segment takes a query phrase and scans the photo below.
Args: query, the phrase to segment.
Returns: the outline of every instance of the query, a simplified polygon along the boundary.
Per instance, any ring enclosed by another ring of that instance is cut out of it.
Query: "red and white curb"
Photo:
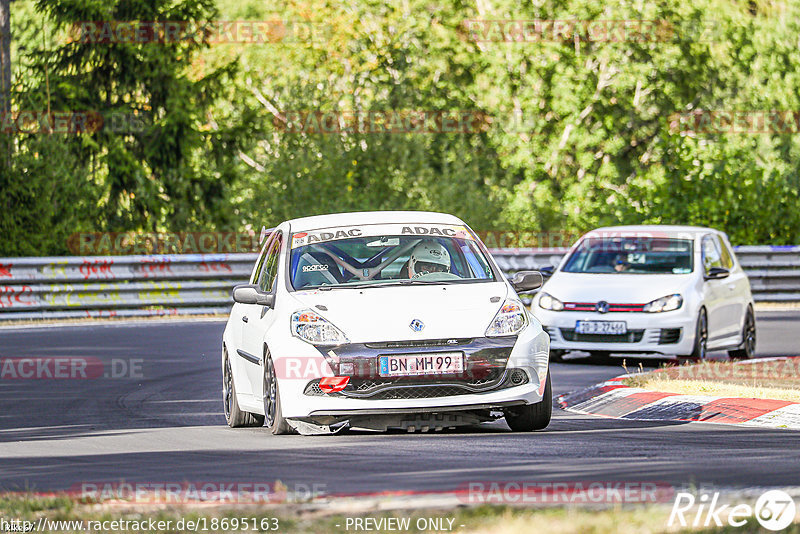
[[[674,421],[687,422],[694,421],[782,429],[800,430],[800,403],[782,400],[745,398],[728,398],[709,396],[687,395],[659,392],[626,386],[622,381],[632,375],[626,374],[581,390],[559,396],[557,400],[562,409],[576,413],[639,421]]]

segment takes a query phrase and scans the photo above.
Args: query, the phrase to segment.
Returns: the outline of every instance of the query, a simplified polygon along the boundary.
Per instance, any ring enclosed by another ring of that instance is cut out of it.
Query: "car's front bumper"
[[[695,341],[696,318],[684,309],[660,313],[628,312],[611,312],[607,313],[576,311],[562,311],[558,312],[534,308],[533,313],[542,322],[550,336],[552,350],[596,351],[630,353],[691,354]],[[618,336],[612,335],[578,334],[575,331],[577,321],[625,321],[627,328],[627,334]]]
[[[536,324],[531,324],[515,338],[477,338],[467,343],[425,347],[388,347],[383,344],[364,344],[327,349],[325,353],[296,338],[288,339],[278,347],[270,346],[270,351],[279,369],[287,366],[276,361],[298,357],[325,360],[325,365],[318,366],[331,370],[323,375],[332,376],[339,374],[335,362],[358,360],[375,363],[380,355],[395,354],[449,352],[455,350],[464,351],[466,364],[474,373],[466,377],[457,378],[435,377],[428,380],[416,379],[367,389],[365,394],[350,386],[346,391],[326,395],[312,386],[320,381],[321,375],[280,376],[278,380],[282,414],[286,418],[342,418],[352,415],[391,413],[432,413],[465,410],[499,408],[510,405],[535,403],[542,400],[548,368],[549,350],[549,336]],[[356,368],[361,369],[360,376],[350,377],[354,384],[361,384],[370,379],[380,382],[386,380],[371,374],[368,365]],[[513,372],[519,378],[520,372],[526,377],[525,383],[516,385],[510,381]],[[464,384],[477,389],[459,388],[457,384]],[[488,378],[480,373],[489,369],[491,373]],[[413,394],[405,395],[411,389]]]

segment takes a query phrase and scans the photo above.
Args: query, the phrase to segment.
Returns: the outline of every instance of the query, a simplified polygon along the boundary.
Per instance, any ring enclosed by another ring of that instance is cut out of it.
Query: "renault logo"
[[[413,319],[410,324],[409,326],[413,331],[418,332],[423,330],[425,326],[423,322],[421,320],[417,319]]]
[[[597,303],[595,308],[597,312],[601,313],[602,314],[607,313],[609,310],[609,304],[605,301],[601,301]]]

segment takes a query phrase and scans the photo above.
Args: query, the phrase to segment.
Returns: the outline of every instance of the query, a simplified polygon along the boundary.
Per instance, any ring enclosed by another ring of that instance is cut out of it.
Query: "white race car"
[[[231,427],[267,425],[273,433],[332,433],[348,426],[376,430],[391,428],[425,431],[479,423],[503,417],[516,432],[543,429],[550,423],[552,398],[548,365],[549,339],[539,323],[524,307],[515,292],[539,288],[543,279],[538,272],[517,273],[509,283],[474,232],[461,220],[451,215],[423,212],[363,212],[310,217],[286,221],[270,232],[248,283],[233,290],[234,305],[224,332],[222,356],[224,410]]]
[[[708,350],[728,350],[732,358],[751,358],[755,352],[756,330],[753,300],[748,279],[736,258],[725,233],[700,227],[644,225],[600,228],[585,235],[573,246],[533,301],[531,310],[550,333],[552,360],[560,360],[566,351],[587,351],[602,358],[611,353],[656,353],[676,355],[681,359],[694,360],[704,359]]]

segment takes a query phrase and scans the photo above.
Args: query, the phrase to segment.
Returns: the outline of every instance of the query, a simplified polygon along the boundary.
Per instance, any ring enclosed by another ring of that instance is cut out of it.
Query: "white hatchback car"
[[[756,327],[749,281],[736,258],[726,235],[718,230],[697,227],[645,225],[600,228],[583,236],[570,250],[533,300],[531,310],[550,333],[552,361],[560,360],[566,351],[587,351],[601,358],[613,353],[657,353],[675,355],[684,360],[700,360],[711,350],[727,350],[732,358],[751,358],[755,352]]]
[[[517,273],[509,283],[481,241],[465,223],[452,215],[422,212],[367,212],[318,216],[286,221],[270,232],[247,284],[233,290],[234,305],[223,335],[222,357],[224,410],[230,427],[267,425],[273,433],[331,433],[348,426],[377,430],[396,428],[426,431],[490,421],[504,416],[512,430],[529,431],[547,427],[553,406],[548,364],[549,336],[522,304],[516,292],[539,288],[543,279],[538,272]]]

